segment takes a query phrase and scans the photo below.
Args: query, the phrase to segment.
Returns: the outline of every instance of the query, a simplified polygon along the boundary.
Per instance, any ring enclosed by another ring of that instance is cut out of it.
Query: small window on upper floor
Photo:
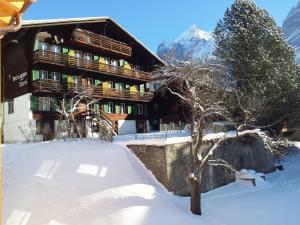
[[[8,114],[13,114],[14,112],[14,100],[9,100],[8,103]]]
[[[113,113],[113,109],[114,105],[113,102],[108,102],[108,111],[106,112],[111,113]]]
[[[108,86],[109,88],[113,88],[114,86],[112,81],[108,81]]]
[[[48,79],[48,71],[42,70],[40,70],[40,79]]]
[[[44,51],[48,51],[49,49],[49,44],[43,42],[39,42],[39,49]]]
[[[52,51],[50,52],[57,53],[59,53],[57,54],[61,53],[61,47],[57,45],[51,45],[50,50]]]
[[[55,72],[51,72],[50,76],[51,80],[59,81],[60,79],[60,73]]]
[[[143,105],[141,104],[137,104],[136,107],[136,114],[140,114],[139,115],[143,114]]]

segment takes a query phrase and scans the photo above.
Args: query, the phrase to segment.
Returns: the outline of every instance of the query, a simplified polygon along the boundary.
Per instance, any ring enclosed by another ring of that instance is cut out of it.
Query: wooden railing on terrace
[[[101,49],[124,55],[127,56],[131,56],[132,54],[132,48],[125,43],[112,39],[102,35],[96,34],[92,32],[80,29],[75,29],[72,34],[72,40],[79,43],[95,47]]]
[[[49,51],[39,50],[34,53],[33,58],[33,62],[36,63],[40,62],[53,64],[62,66],[66,66],[78,68],[85,70],[103,73],[120,77],[124,77],[132,79],[145,81],[147,82],[151,80],[151,73],[138,70],[128,69],[122,67],[105,64],[95,60],[89,60],[68,55],[67,53],[54,53]]]
[[[53,93],[70,93],[68,94],[75,93],[81,91],[88,90],[92,91],[95,98],[104,98],[117,99],[148,102],[153,98],[153,93],[149,92],[138,92],[126,90],[122,90],[111,88],[104,88],[101,86],[87,86],[77,85],[73,83],[64,83],[59,81],[44,79],[40,79],[32,82],[32,90],[35,94],[36,92]]]

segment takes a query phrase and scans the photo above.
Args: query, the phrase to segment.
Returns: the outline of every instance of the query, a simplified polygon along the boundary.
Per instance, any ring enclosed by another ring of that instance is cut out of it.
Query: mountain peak
[[[213,37],[211,32],[207,32],[202,30],[196,25],[195,24],[191,26],[177,38],[173,41],[176,42],[183,42],[188,41],[194,39],[203,39],[207,41],[211,40]]]
[[[297,62],[300,63],[300,1],[298,1],[298,2],[290,11],[287,17],[284,21],[282,28],[285,35],[289,44],[293,46],[295,48],[297,56]]]
[[[211,32],[205,32],[195,25],[192,25],[178,37],[169,42],[164,41],[158,46],[157,53],[161,58],[167,60],[167,58],[173,58],[177,60],[188,60],[192,58],[199,58],[207,56],[211,56],[214,48],[214,40],[213,36]]]

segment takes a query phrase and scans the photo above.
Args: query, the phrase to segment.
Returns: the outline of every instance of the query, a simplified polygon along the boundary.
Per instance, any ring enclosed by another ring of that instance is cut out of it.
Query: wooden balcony
[[[153,97],[153,93],[149,92],[137,92],[126,90],[122,90],[111,88],[106,89],[101,86],[87,86],[77,85],[73,83],[63,83],[59,81],[49,80],[44,79],[40,79],[32,82],[32,93],[49,93],[60,94],[64,93],[69,94],[75,93],[81,91],[88,90],[93,92],[93,97],[101,99],[104,98],[110,99],[129,100],[134,101],[149,102]]]
[[[102,73],[119,77],[132,79],[147,82],[151,81],[151,73],[138,70],[128,69],[119,66],[115,66],[102,63],[98,61],[92,60],[87,60],[82,58],[78,58],[73,56],[70,56],[66,53],[54,53],[49,51],[39,50],[35,52],[34,51],[33,60],[34,63],[44,63],[62,66],[67,67],[71,67],[81,69],[86,71],[90,71]]]
[[[75,29],[72,34],[72,40],[81,44],[94,47],[100,49],[108,51],[127,56],[131,56],[132,54],[132,48],[125,43],[112,39],[102,35],[96,34],[92,32],[80,29]]]

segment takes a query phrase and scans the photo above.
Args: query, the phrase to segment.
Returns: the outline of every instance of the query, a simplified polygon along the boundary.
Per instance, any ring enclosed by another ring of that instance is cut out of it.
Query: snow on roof
[[[159,57],[154,53],[140,41],[129,32],[123,27],[114,20],[111,18],[107,16],[103,16],[101,17],[91,17],[71,18],[52,19],[34,20],[26,20],[22,21],[22,26],[27,27],[34,27],[42,25],[52,26],[57,25],[79,23],[87,23],[87,22],[91,23],[110,21],[112,22],[125,32],[138,43],[145,49],[160,62],[165,65],[165,62]]]
[[[71,24],[75,22],[101,22],[101,20],[113,20],[109,17],[107,16],[103,16],[101,17],[90,17],[74,18],[70,18],[52,19],[34,20],[23,20],[22,23],[23,26],[30,27],[34,25],[52,25],[50,24],[57,25],[58,23],[67,24]]]

